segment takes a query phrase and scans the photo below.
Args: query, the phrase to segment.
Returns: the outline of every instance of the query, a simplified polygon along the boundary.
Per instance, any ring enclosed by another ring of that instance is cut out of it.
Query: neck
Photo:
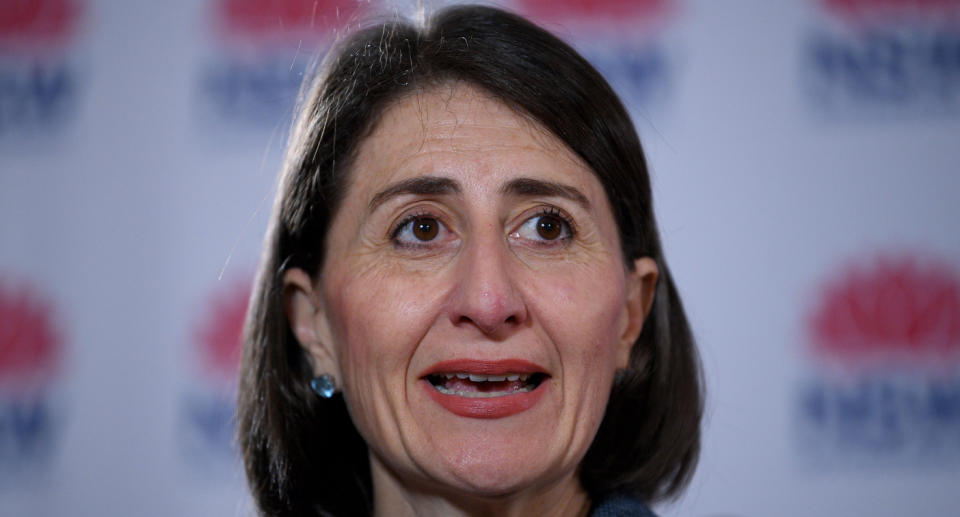
[[[590,498],[580,484],[575,472],[547,486],[500,496],[478,496],[441,490],[427,484],[412,484],[407,480],[402,481],[371,454],[371,469],[374,497],[374,516],[425,517],[442,516],[461,517],[551,515],[561,517],[587,517],[590,507]]]

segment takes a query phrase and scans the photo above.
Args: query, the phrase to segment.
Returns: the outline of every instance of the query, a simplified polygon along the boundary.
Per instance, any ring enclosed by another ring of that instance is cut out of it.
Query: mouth
[[[514,359],[491,361],[463,359],[438,363],[421,374],[420,379],[429,398],[448,411],[461,417],[490,419],[507,417],[533,408],[547,391],[551,377],[542,367],[524,360]]]
[[[536,389],[546,377],[545,373],[540,372],[532,373],[511,373],[496,375],[478,374],[463,372],[445,372],[428,375],[426,379],[437,391],[443,394],[469,398],[489,398],[500,397],[522,393],[528,393]]]

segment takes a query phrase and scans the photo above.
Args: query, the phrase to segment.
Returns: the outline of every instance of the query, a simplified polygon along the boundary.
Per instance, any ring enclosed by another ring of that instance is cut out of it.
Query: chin
[[[436,481],[455,491],[481,498],[504,498],[522,493],[531,488],[548,484],[562,477],[567,469],[544,460],[550,456],[544,451],[539,451],[535,443],[528,444],[519,453],[515,444],[500,447],[487,443],[485,447],[464,447],[462,441],[454,455],[448,457],[448,463],[441,469],[447,473],[437,477]]]

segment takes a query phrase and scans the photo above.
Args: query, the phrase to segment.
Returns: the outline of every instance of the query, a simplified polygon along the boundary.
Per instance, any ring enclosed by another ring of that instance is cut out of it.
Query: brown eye
[[[551,216],[542,216],[538,218],[536,225],[538,235],[544,239],[549,240],[557,239],[561,234],[563,227],[563,222],[558,219]]]
[[[402,220],[395,228],[390,238],[396,248],[416,249],[423,250],[434,249],[455,243],[456,235],[444,224],[440,218],[427,214],[411,215]]]
[[[422,241],[428,241],[433,239],[437,236],[439,228],[437,220],[432,218],[425,217],[416,219],[412,223],[412,231],[415,238]]]
[[[574,233],[571,224],[567,218],[553,211],[544,211],[525,220],[517,230],[510,236],[520,241],[552,248],[557,246],[562,247],[572,239]]]

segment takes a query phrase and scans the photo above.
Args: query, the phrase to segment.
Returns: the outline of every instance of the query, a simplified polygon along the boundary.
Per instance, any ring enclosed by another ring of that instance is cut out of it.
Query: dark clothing
[[[613,495],[596,502],[593,507],[590,513],[590,517],[657,517],[645,504],[638,500],[626,496],[618,495]]]

